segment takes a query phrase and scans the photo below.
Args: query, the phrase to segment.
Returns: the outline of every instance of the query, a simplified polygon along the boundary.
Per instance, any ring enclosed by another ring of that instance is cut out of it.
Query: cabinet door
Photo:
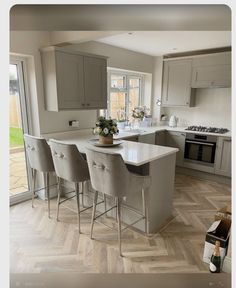
[[[155,133],[152,133],[144,135],[139,135],[138,141],[142,143],[152,144],[155,145]]]
[[[157,133],[156,131],[155,144],[158,145],[165,146],[166,144],[166,131],[158,131]]]
[[[184,154],[185,140],[186,134],[181,132],[176,132],[168,131],[166,134],[166,146],[177,148],[179,149],[176,156],[176,165],[181,166],[183,166],[184,158]]]
[[[215,173],[221,175],[231,177],[231,140],[230,138],[218,137],[216,154],[215,169]]]
[[[139,138],[139,136],[135,135],[136,136],[131,136],[124,139],[125,140],[127,141],[138,142]]]
[[[83,60],[83,56],[79,55],[60,52],[56,51],[56,71],[57,85],[58,109],[76,109],[81,108],[84,101],[84,89]]]
[[[105,109],[107,108],[107,70],[106,59],[97,58],[93,57],[84,57],[84,69],[85,97],[85,108],[89,108],[88,109],[92,108]]]
[[[162,106],[190,106],[191,88],[191,66],[192,60],[173,60],[164,62],[164,67],[162,95]]]
[[[195,67],[193,68],[192,81],[192,87],[195,88],[203,88],[226,87],[230,87],[231,85],[231,66],[229,65],[213,65],[211,66],[205,66]]]

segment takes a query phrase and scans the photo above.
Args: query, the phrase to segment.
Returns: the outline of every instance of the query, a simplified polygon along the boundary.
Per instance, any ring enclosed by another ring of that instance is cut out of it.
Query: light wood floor
[[[202,262],[205,233],[212,221],[216,210],[231,202],[231,191],[229,186],[205,180],[200,180],[190,176],[178,174],[176,178],[174,198],[174,219],[157,234],[149,238],[131,230],[126,230],[123,234],[123,253],[125,257],[121,258],[118,256],[117,239],[116,232],[96,223],[94,231],[95,240],[89,239],[89,228],[91,211],[82,215],[82,234],[78,236],[77,217],[74,212],[62,206],[60,212],[60,221],[56,222],[55,218],[56,212],[56,200],[51,200],[52,212],[52,220],[47,217],[46,203],[40,200],[35,201],[36,208],[32,209],[29,201],[10,207],[10,272],[17,273],[60,272],[99,273],[179,273],[208,272],[208,265]],[[73,206],[73,202],[67,204]]]

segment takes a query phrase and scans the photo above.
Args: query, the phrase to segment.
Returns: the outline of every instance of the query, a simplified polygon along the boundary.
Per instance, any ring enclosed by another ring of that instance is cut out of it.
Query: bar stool
[[[49,173],[55,171],[51,154],[50,148],[45,139],[33,136],[26,134],[24,134],[24,138],[26,153],[28,158],[29,164],[32,170],[32,182],[31,186],[32,198],[32,207],[34,207],[35,189],[36,175],[37,171],[42,172],[43,172],[45,180],[46,186],[46,191],[48,203],[48,216],[50,219],[50,208],[49,177]]]
[[[128,226],[130,226],[144,219],[145,223],[145,233],[148,234],[148,221],[147,200],[147,196],[148,188],[150,185],[150,176],[143,176],[132,173],[128,170],[120,154],[111,154],[87,149],[86,153],[90,174],[92,187],[95,191],[93,203],[93,210],[92,215],[90,236],[92,240],[94,222],[97,218],[114,208],[116,208],[116,215],[118,222],[118,234],[119,250],[120,256],[122,256],[121,247],[121,202],[124,197],[128,196],[129,191],[141,191],[140,195],[142,200],[142,209],[141,218]],[[97,200],[99,191],[107,195],[114,197],[115,201],[115,205],[109,209],[97,216],[95,216],[96,212]]]
[[[90,179],[90,177],[87,162],[83,157],[77,148],[75,144],[66,144],[56,140],[50,139],[49,143],[51,150],[56,173],[58,177],[58,189],[57,212],[57,220],[58,222],[59,210],[59,206],[64,202],[76,196],[77,201],[78,217],[78,221],[79,233],[81,233],[80,228],[80,213],[88,209],[94,207],[92,206],[87,207],[80,211],[80,202],[79,195],[82,194],[82,200],[83,202],[84,190],[84,183]],[[60,198],[61,190],[60,192],[61,183],[61,179],[63,179],[74,183],[75,187],[75,195],[71,197],[65,199],[61,201]],[[79,191],[79,183],[82,183],[82,192]]]

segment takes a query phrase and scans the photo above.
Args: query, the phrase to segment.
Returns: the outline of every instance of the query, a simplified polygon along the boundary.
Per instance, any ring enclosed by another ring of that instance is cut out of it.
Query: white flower
[[[110,131],[106,128],[104,128],[103,131],[103,133],[107,135],[109,132]]]

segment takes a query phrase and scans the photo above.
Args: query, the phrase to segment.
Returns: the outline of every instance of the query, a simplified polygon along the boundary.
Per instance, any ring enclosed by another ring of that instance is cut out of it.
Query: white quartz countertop
[[[120,130],[119,136],[118,134],[116,137],[118,139],[123,139],[126,137],[128,137],[138,135],[143,135],[153,133],[160,131],[174,131],[179,132],[190,133],[206,135],[211,135],[221,137],[231,137],[231,131],[222,134],[220,133],[201,132],[197,131],[184,130],[188,127],[178,127],[160,126],[154,126],[150,127],[141,127],[141,128],[137,130],[138,129],[131,131],[133,130]]]
[[[97,147],[90,143],[89,140],[96,138],[90,134],[68,135],[64,134],[59,136],[54,135],[54,137],[48,137],[50,138],[57,139],[63,142],[63,143],[74,144],[78,147],[79,151],[86,154],[86,148],[91,148],[98,151],[109,153],[119,153],[123,159],[126,164],[130,164],[135,166],[139,166],[150,162],[178,152],[178,149],[169,147],[141,143],[122,140],[124,141],[118,146],[110,147]]]

